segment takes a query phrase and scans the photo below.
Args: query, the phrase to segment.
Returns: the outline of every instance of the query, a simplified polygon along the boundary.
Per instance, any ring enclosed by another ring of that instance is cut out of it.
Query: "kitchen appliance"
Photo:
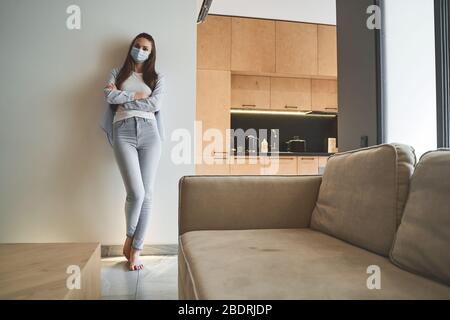
[[[336,138],[328,138],[328,145],[327,152],[330,153],[335,153],[337,151],[336,148]]]
[[[287,145],[287,151],[290,152],[305,152],[306,150],[306,141],[301,139],[300,138],[299,136],[295,136],[290,140],[285,142]]]

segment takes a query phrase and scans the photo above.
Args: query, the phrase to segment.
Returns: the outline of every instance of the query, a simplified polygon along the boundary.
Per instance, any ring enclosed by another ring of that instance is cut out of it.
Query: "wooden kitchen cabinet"
[[[235,156],[230,164],[230,175],[264,175],[264,164],[258,156]]]
[[[230,175],[230,167],[229,160],[230,162],[229,156],[223,153],[215,152],[203,158],[203,162],[200,164],[196,164],[196,174],[201,175]],[[210,162],[206,161],[210,160]]]
[[[327,162],[327,157],[312,156],[300,157],[289,155],[277,157],[265,157],[262,161],[246,156],[246,163],[236,163],[236,157],[229,155],[230,142],[227,134],[231,124],[230,108],[266,110],[338,112],[336,30],[335,26],[273,20],[210,15],[205,22],[197,26],[197,101],[196,118],[202,129],[196,127],[196,174],[225,175],[229,174],[240,175],[313,175],[322,174]],[[212,129],[221,136],[219,141],[210,140],[205,136]],[[269,158],[277,159],[278,163],[268,162]]]
[[[276,72],[279,73],[303,75],[317,75],[318,43],[318,29],[317,24],[312,24],[280,21],[276,21]]]
[[[200,69],[225,70],[230,70],[231,62],[231,17],[208,15],[205,21],[197,26],[197,68]]]
[[[231,156],[229,164],[229,174],[234,175],[316,175],[323,174],[327,161],[328,157],[306,156],[308,157],[292,156],[281,156],[277,157],[271,156]],[[224,173],[228,169],[222,169]]]
[[[229,174],[228,164],[221,164],[223,158],[229,151],[229,146],[226,135],[227,131],[230,127],[230,87],[231,75],[229,71],[206,70],[197,70],[197,97],[196,120],[200,121],[201,129],[199,127],[196,132],[196,170],[197,174]],[[210,138],[213,141],[202,141]],[[208,164],[209,161],[218,164]],[[209,152],[202,152],[206,149]]]
[[[337,77],[337,47],[336,26],[318,25],[318,75],[323,76],[330,76]]]
[[[275,21],[271,20],[244,18],[232,17],[231,24],[231,70],[236,71],[271,72],[275,72]]]
[[[201,163],[196,163],[195,168],[195,173],[198,175],[230,175],[230,167],[229,163],[230,159],[228,157],[225,153],[216,152],[212,152],[203,156]]]
[[[231,107],[234,108],[263,109],[270,109],[270,77],[251,76],[233,75],[231,77]]]
[[[312,111],[333,112],[338,112],[337,80],[324,80],[312,79]]]
[[[300,175],[318,175],[319,171],[318,167],[319,165],[319,161],[318,157],[298,157],[297,168],[297,174]]]
[[[297,175],[297,157],[291,157],[282,156],[278,157],[266,157],[266,160],[264,162],[264,175]]]
[[[311,111],[312,106],[311,101],[311,79],[289,78],[271,77],[270,92],[270,105],[271,109],[279,110],[304,111]]]
[[[318,160],[318,173],[322,175],[324,173],[325,169],[326,166],[328,161],[328,157],[319,157]]]

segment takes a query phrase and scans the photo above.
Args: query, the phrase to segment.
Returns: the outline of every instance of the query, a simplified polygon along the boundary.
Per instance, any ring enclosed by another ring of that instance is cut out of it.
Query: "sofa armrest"
[[[315,206],[322,178],[318,176],[250,176],[246,175],[222,176],[195,175],[195,176],[182,176],[179,181],[179,193],[178,216],[179,236],[188,231],[201,230],[253,229],[300,228],[309,227],[312,212]]]

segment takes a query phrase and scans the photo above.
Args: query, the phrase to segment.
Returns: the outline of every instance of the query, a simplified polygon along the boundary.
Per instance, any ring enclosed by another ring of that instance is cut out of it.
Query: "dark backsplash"
[[[253,113],[249,114],[241,113],[231,113],[231,129],[242,129],[245,131],[251,128],[255,129],[258,135],[260,129],[267,129],[269,148],[270,152],[270,129],[279,129],[279,151],[287,151],[287,145],[285,142],[291,139],[295,136],[299,136],[299,138],[306,141],[306,152],[327,152],[327,138],[337,138],[337,117],[300,116],[294,115],[270,114],[259,114]]]

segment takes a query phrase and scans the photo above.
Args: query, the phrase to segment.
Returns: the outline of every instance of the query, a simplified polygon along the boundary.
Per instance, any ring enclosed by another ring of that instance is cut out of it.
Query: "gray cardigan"
[[[100,122],[100,126],[105,132],[111,148],[113,144],[113,119],[115,114],[115,110],[113,110],[112,105],[117,104],[122,104],[125,109],[130,109],[148,111],[154,112],[157,123],[158,130],[162,141],[165,139],[165,131],[163,123],[163,119],[161,110],[161,106],[165,91],[165,77],[163,73],[158,73],[158,78],[154,89],[148,98],[136,100],[134,98],[135,92],[131,91],[113,90],[104,88],[105,100],[104,111]],[[107,84],[115,84],[117,76],[121,68],[113,68],[110,73]]]

